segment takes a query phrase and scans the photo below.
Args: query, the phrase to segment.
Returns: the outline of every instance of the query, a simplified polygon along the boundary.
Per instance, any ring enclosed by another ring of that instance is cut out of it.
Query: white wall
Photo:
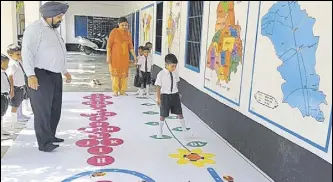
[[[41,16],[40,15],[39,9],[41,5],[41,1],[24,1],[25,15],[25,27],[29,26],[29,25],[37,20],[39,20]]]
[[[94,16],[109,17],[119,17],[123,15],[124,15],[124,5],[120,5],[113,4],[115,5],[101,4],[92,2],[76,1],[70,2],[72,1],[68,1],[69,6],[70,6],[68,11],[65,16],[65,21],[64,23],[66,31],[66,43],[77,43],[77,41],[75,38],[74,19],[74,15]]]
[[[156,1],[131,1],[131,3],[127,6],[125,6],[123,12],[122,16],[124,16],[137,11],[146,6],[153,3],[156,3]]]
[[[298,138],[276,127],[264,120],[251,114],[248,110],[250,93],[254,52],[255,44],[255,34],[257,23],[258,10],[259,2],[250,2],[250,11],[249,15],[248,32],[246,43],[246,49],[244,63],[242,90],[240,106],[234,105],[204,88],[204,80],[207,45],[208,38],[207,38],[209,17],[209,1],[205,1],[204,8],[202,37],[201,52],[200,73],[195,72],[184,67],[184,64],[186,31],[187,15],[187,1],[183,1],[182,3],[180,39],[179,70],[180,76],[193,86],[221,102],[236,110],[276,133],[298,145],[312,152],[332,164],[332,138],[330,141],[329,151],[326,153]],[[155,3],[154,14],[154,31],[156,24],[156,1],[148,1],[146,2],[134,3],[132,6],[128,7],[124,14],[125,15],[132,13],[152,3]],[[166,40],[166,28],[164,22],[163,27],[162,56],[154,54],[154,63],[160,67],[164,67],[164,60],[163,58],[166,54],[166,44],[164,43]],[[166,12],[167,2],[164,2],[164,21],[167,21],[167,10]],[[329,26],[330,30],[332,29],[331,24]],[[330,87],[330,91],[332,92],[332,87]],[[332,42],[329,49],[331,50]],[[321,83],[321,85],[325,85],[325,83]],[[153,34],[155,39],[155,32]],[[246,31],[243,28],[242,31]],[[155,44],[155,40],[152,43]],[[327,51],[331,54],[331,51]],[[330,59],[326,61],[332,61]],[[328,98],[331,98],[331,94]]]
[[[2,53],[6,54],[7,46],[14,43],[17,43],[17,31],[16,12],[16,1],[1,1],[1,53]]]

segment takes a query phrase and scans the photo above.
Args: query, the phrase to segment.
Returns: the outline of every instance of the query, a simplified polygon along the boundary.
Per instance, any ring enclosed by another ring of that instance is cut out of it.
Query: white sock
[[[180,119],[180,121],[182,128],[183,132],[186,132],[187,130],[186,126],[185,121],[184,119]]]
[[[30,99],[25,99],[23,102],[25,106],[25,110],[32,108],[31,107],[30,103]]]
[[[13,113],[11,113],[12,121],[13,124],[18,122],[17,118],[18,116],[18,114],[16,113],[11,112]]]
[[[157,138],[162,138],[163,136],[163,129],[164,121],[160,121],[159,124],[159,128],[157,136]]]
[[[144,89],[140,89],[139,94],[141,97],[142,97],[144,93]]]
[[[1,135],[10,135],[11,133],[5,130],[3,124],[3,120],[1,117]]]
[[[18,129],[22,129],[25,127],[19,123],[17,117],[17,113],[11,113],[12,119],[12,127]]]
[[[17,109],[17,118],[18,118],[22,119],[23,115],[22,108],[22,103]]]
[[[149,96],[149,85],[147,85],[146,88],[146,95]]]

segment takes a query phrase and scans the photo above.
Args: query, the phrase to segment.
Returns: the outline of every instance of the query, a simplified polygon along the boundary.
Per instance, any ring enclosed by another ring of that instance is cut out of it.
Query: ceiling
[[[132,1],[63,1],[69,4],[77,3],[84,4],[96,4],[110,6],[122,6],[132,3]]]

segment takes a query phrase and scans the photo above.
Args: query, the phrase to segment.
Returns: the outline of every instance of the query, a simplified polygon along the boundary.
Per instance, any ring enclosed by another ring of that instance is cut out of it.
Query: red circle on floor
[[[85,96],[82,98],[86,99],[90,99],[92,101],[96,101],[105,100],[104,95],[103,97],[89,96]]]
[[[120,131],[120,128],[115,126],[109,126],[105,127],[102,127],[101,130],[103,132],[116,132]]]
[[[91,122],[89,125],[93,128],[101,127],[105,127],[109,126],[109,123],[107,122]]]
[[[109,156],[94,156],[90,158],[87,161],[88,164],[95,166],[104,166],[109,165],[113,163],[114,163],[115,159],[113,157]]]
[[[98,113],[103,112],[107,112],[107,109],[106,109],[102,108],[104,109],[100,109],[96,112]]]
[[[88,149],[88,153],[92,154],[93,155],[105,155],[110,153],[114,150],[110,147],[106,146],[96,146]]]
[[[110,105],[114,103],[110,101],[109,101],[86,101],[81,103],[84,105]]]
[[[117,115],[115,112],[99,112],[99,114],[98,112],[99,116],[103,116],[110,117]]]
[[[95,113],[81,113],[80,116],[85,117],[97,116],[99,114]]]
[[[89,133],[95,133],[99,131],[99,128],[84,127],[80,128],[79,127],[78,131]]]
[[[90,133],[88,137],[94,139],[104,139],[112,137],[111,136],[111,134],[109,133],[100,132],[96,132],[96,133],[91,134]]]
[[[98,145],[99,143],[99,141],[95,139],[82,139],[84,140],[80,140],[76,142],[76,145],[80,147],[93,147]]]
[[[123,144],[125,142],[121,139],[115,138],[110,138],[106,139],[103,139],[101,142],[102,145],[107,146],[118,146]]]
[[[93,116],[89,118],[90,121],[101,122],[108,120],[108,118],[104,116]]]
[[[105,98],[109,99],[113,97],[109,96],[107,96],[103,94],[92,94],[88,96],[84,96],[83,98],[87,99],[94,98]]]
[[[106,107],[106,105],[104,104],[96,104],[89,106],[94,109],[101,109]]]

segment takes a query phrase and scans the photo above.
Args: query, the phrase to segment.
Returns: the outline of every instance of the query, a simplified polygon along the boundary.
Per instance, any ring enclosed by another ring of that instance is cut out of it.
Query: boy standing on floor
[[[144,46],[139,46],[138,51],[137,61],[138,60],[139,60],[142,55],[143,57],[143,53],[144,51],[143,50]],[[136,63],[137,67],[136,65],[136,70],[138,76],[140,72],[139,64],[138,66],[137,64],[139,63]],[[139,95],[140,93],[141,87],[139,87],[137,92],[136,95]]]
[[[21,54],[21,46],[12,44],[8,46],[7,51],[8,54],[10,58],[9,67],[10,68],[14,65],[16,65],[17,68],[22,70],[24,74],[24,83],[25,81],[24,90],[23,99],[22,103],[17,110],[18,120],[21,121],[29,120],[31,118],[29,117],[24,115],[22,110],[23,106],[24,103],[25,105],[25,109],[26,111],[31,109],[29,96],[28,94],[27,81],[27,77],[23,68],[23,66]],[[20,67],[17,67],[18,66]]]
[[[10,45],[7,50],[7,52],[11,59],[9,63],[9,67],[7,72],[11,86],[11,91],[10,95],[13,97],[10,100],[9,105],[12,106],[11,112],[12,118],[12,127],[14,128],[21,129],[25,127],[17,121],[21,121],[20,122],[26,121],[29,119],[28,117],[23,115],[22,110],[22,106],[21,106],[23,99],[24,101],[25,87],[26,83],[25,82],[25,76],[24,71],[22,65],[19,61],[22,59],[21,54],[21,50],[20,46]]]
[[[152,50],[153,44],[150,42],[146,42],[145,46],[149,48],[149,55],[153,60]],[[152,84],[155,83],[155,78],[154,80],[151,76],[151,82]],[[153,66],[153,63],[152,64]],[[153,73],[153,70],[152,71]]]
[[[163,128],[164,122],[166,117],[168,117],[170,112],[177,115],[182,127],[183,133],[187,131],[183,115],[181,103],[180,99],[180,95],[178,92],[178,83],[180,79],[176,71],[175,72],[178,62],[177,57],[173,54],[169,54],[165,56],[165,68],[158,73],[155,84],[157,87],[157,102],[160,107],[160,120],[158,133],[156,138],[163,138]]]
[[[10,133],[4,129],[3,122],[3,117],[6,113],[8,108],[9,98],[10,88],[10,84],[9,79],[6,73],[7,68],[8,70],[9,59],[8,57],[2,54],[1,55],[1,140],[5,140],[11,138],[9,137]]]
[[[150,50],[149,47],[144,47],[143,50],[144,50],[144,54],[138,58],[138,65],[140,69],[140,84],[141,82],[140,96],[143,96],[144,90],[145,88],[146,90],[146,95],[149,96],[149,89],[151,81],[151,73],[152,61],[152,57],[148,55]]]

